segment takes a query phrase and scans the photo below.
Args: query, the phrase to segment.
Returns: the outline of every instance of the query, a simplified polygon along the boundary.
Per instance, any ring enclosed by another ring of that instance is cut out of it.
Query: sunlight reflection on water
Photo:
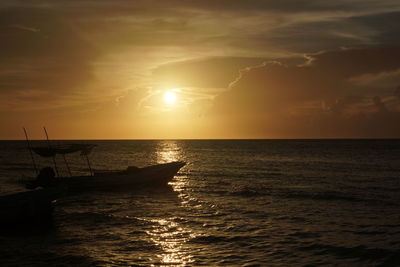
[[[192,231],[185,229],[177,223],[172,220],[173,219],[154,219],[149,221],[155,223],[150,231],[147,232],[153,242],[163,250],[163,253],[157,256],[160,260],[162,264],[177,266],[183,266],[187,265],[193,261],[193,256],[187,251],[183,247],[184,244],[193,237]]]
[[[162,265],[175,266],[185,266],[193,262],[193,257],[188,250],[184,250],[184,244],[188,241],[196,236],[191,229],[188,229],[173,220],[175,218],[164,218],[160,219],[151,219],[150,222],[154,223],[151,230],[146,232],[150,237],[150,238],[156,245],[162,249],[163,253],[157,255]],[[183,160],[182,150],[177,141],[160,141],[157,152],[157,162],[162,163]],[[186,196],[182,193],[187,184],[187,176],[174,177],[174,181],[170,183],[174,191],[178,192],[182,205]]]
[[[173,140],[169,141],[161,141],[159,142],[156,154],[157,154],[157,159],[158,163],[164,163],[168,162],[177,161],[181,159],[182,157],[181,148],[179,145],[178,141],[174,141]]]

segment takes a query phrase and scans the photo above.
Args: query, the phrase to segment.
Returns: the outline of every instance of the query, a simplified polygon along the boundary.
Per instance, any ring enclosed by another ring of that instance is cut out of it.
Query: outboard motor
[[[40,186],[41,187],[46,188],[54,185],[55,183],[55,179],[54,181],[55,175],[55,173],[52,167],[46,167],[41,169],[36,179],[30,183],[29,182],[26,186],[27,189],[34,189]]]

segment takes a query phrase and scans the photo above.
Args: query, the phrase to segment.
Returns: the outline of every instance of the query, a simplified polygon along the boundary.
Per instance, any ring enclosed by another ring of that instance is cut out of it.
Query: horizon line
[[[230,140],[234,141],[247,140],[400,140],[400,137],[326,137],[316,137],[314,138],[164,138],[166,139],[158,138],[141,138],[133,139],[127,138],[118,138],[114,139],[110,138],[100,139],[102,138],[88,139],[50,139],[50,141],[209,141],[219,141]],[[26,139],[0,139],[0,141],[26,141]],[[48,141],[45,139],[28,139],[31,141]]]

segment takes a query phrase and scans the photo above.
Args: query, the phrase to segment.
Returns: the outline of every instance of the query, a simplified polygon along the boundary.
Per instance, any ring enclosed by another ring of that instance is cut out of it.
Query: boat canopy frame
[[[33,147],[31,146],[27,132],[25,128],[23,128],[27,142],[29,151],[30,151],[31,157],[36,174],[38,174],[38,170],[33,156],[32,151],[38,155],[45,158],[52,158],[55,169],[58,177],[59,174],[55,158],[57,154],[62,155],[65,163],[67,167],[69,175],[72,177],[72,174],[67,161],[65,155],[73,153],[80,152],[80,155],[85,157],[92,177],[94,174],[88,156],[91,152],[97,145],[95,144],[79,144],[75,143],[69,144],[60,144],[53,146],[50,142],[47,131],[45,127],[43,127],[46,135],[48,146]]]
[[[97,146],[98,145],[92,144],[67,144],[63,145],[58,145],[54,147],[32,147],[32,151],[42,157],[55,157],[57,154],[62,155],[78,152],[83,156],[90,154],[93,148]]]

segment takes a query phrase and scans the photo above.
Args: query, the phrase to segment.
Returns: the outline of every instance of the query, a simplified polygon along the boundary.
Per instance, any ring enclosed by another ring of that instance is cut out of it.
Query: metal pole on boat
[[[70,177],[72,177],[72,175],[68,162],[67,162],[65,154],[63,154],[63,158],[65,163]]]
[[[48,146],[51,151],[51,145],[48,135],[47,131],[45,127],[43,127],[46,135]],[[53,158],[53,162],[58,178],[59,176],[59,174],[56,162],[55,155],[51,158]]]
[[[85,154],[85,155],[87,162],[90,172],[90,175],[93,176],[94,176],[94,174],[91,167],[89,159],[87,154]]]
[[[24,126],[23,128],[25,135],[28,146],[29,152],[30,150],[30,155],[32,160],[33,166],[36,174],[38,174],[38,170],[33,156],[32,150],[28,136],[27,132]]]

